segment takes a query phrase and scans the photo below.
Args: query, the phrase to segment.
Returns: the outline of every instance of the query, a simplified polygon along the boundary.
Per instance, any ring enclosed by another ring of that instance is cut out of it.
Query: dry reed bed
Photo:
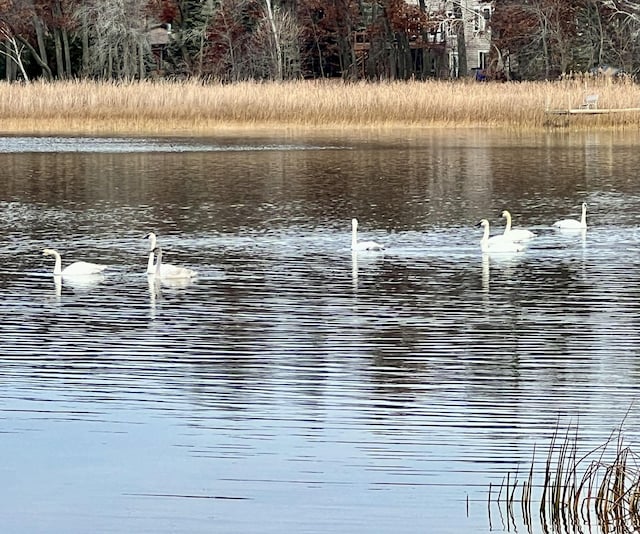
[[[532,507],[536,488],[540,492],[538,512],[543,532],[564,533],[590,531],[595,527],[604,534],[613,533],[636,533],[640,531],[640,456],[624,444],[621,428],[614,432],[604,444],[583,453],[579,452],[578,428],[569,426],[562,437],[557,430],[550,440],[541,486],[534,483],[535,449],[533,460],[525,479],[520,484],[516,476],[509,473],[496,493],[489,487],[489,519],[491,523],[491,503],[496,502],[505,507],[508,530],[516,529],[516,504],[520,507],[522,518],[528,532],[532,532]]]
[[[601,108],[640,108],[640,87],[628,81],[619,82],[591,79],[551,82],[501,83],[475,83],[436,81],[420,82],[354,83],[307,81],[276,83],[245,82],[234,84],[159,81],[153,82],[109,83],[85,81],[21,84],[0,83],[0,131],[7,133],[168,133],[184,132],[207,134],[224,127],[274,128],[287,127],[339,128],[356,127],[491,127],[517,129],[539,129],[549,126],[550,117],[544,110],[578,107],[587,93],[599,93]],[[571,118],[571,127],[640,127],[640,111]]]

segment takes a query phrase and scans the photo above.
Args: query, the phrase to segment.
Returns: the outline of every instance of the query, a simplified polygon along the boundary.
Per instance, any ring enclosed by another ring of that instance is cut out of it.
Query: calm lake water
[[[527,472],[537,446],[536,466],[541,469],[555,428],[578,424],[582,451],[602,445],[622,422],[625,441],[640,450],[640,196],[638,134],[596,133],[529,136],[455,131],[319,138],[282,135],[207,139],[123,139],[0,138],[0,478],[0,530],[13,533],[326,533],[481,533],[526,530],[521,516],[507,517],[497,504],[488,505],[489,485],[499,485],[508,472]],[[478,220],[488,218],[495,234],[504,228],[501,210],[510,209],[515,227],[526,227],[539,234],[522,254],[482,257]],[[188,284],[156,284],[145,275],[149,231],[157,233],[166,261],[194,268],[200,275]],[[78,259],[109,264],[102,278],[54,280],[52,258],[41,255],[44,247],[59,249],[65,265]],[[350,218],[359,217],[361,238],[383,242],[387,250],[351,257]],[[550,225],[559,218],[579,217],[581,202],[587,202],[589,229],[584,233],[557,233]],[[531,532],[544,532],[535,512]]]

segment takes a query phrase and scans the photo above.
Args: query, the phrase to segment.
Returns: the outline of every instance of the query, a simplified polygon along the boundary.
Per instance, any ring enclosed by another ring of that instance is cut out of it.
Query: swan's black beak
[[[476,222],[475,227],[481,227],[482,225],[482,221],[481,221],[477,223]]]
[[[144,238],[145,239],[149,239],[151,234],[149,233],[145,235]]]

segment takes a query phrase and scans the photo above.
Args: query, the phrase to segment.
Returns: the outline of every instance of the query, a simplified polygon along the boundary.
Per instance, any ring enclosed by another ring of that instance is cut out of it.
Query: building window
[[[459,65],[458,60],[458,56],[457,52],[451,52],[449,55],[449,74],[451,78],[458,78],[459,74],[459,70],[458,69]]]
[[[488,65],[489,56],[489,52],[485,51],[479,51],[478,54],[478,69],[486,69]]]
[[[474,32],[484,31],[484,20],[480,11],[476,9],[474,17]]]
[[[478,9],[475,11],[474,22],[474,32],[483,32],[487,30],[487,27],[491,17],[491,7],[483,7],[482,9]]]

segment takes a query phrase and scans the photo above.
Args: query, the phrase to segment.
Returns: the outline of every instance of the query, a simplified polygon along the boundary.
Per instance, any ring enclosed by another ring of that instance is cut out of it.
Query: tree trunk
[[[65,77],[64,63],[63,58],[62,43],[61,34],[60,30],[56,28],[53,33],[54,33],[55,53],[56,61],[57,75],[59,79],[64,79]]]
[[[145,66],[144,49],[142,44],[140,44],[139,47],[139,79],[142,80],[145,78],[145,70],[146,72]]]
[[[545,68],[545,79],[549,80],[550,70],[550,62],[548,42],[548,27],[546,18],[540,13],[541,22],[542,36],[543,56]]]
[[[71,62],[69,42],[68,33],[66,29],[61,29],[61,33],[63,45],[63,53],[65,65],[65,70],[67,77],[73,76]]]
[[[9,42],[5,40],[4,44],[1,45],[4,49],[3,55],[5,56],[5,81],[12,82],[16,80],[17,72],[17,63],[13,60],[11,47]]]
[[[274,19],[274,15],[271,0],[265,0],[267,10],[267,14],[273,36],[276,56],[275,61],[275,67],[276,71],[275,76],[278,81],[283,80],[283,57],[279,32]]]
[[[40,18],[34,16],[33,23],[36,33],[36,37],[38,48],[37,52],[30,44],[27,46],[31,51],[38,64],[42,67],[44,76],[49,80],[53,77],[48,63],[44,35],[44,30],[42,22]],[[26,44],[26,39],[20,41]]]
[[[52,80],[53,76],[49,66],[40,56],[30,43],[25,39],[17,35],[16,39],[18,40],[27,48],[34,58],[37,64],[43,69],[43,73],[48,80]]]
[[[57,28],[58,36],[60,40],[61,54],[60,64],[63,67],[58,67],[58,72],[62,71],[62,76],[66,78],[72,76],[72,72],[70,54],[68,32],[66,28],[62,26]],[[59,20],[64,20],[61,2],[62,1],[58,0],[55,5],[55,13]],[[58,52],[56,49],[56,56],[58,56]],[[56,48],[59,46],[56,42]]]
[[[456,32],[457,38],[458,62],[458,68],[457,77],[461,76],[466,77],[468,73],[467,53],[466,42],[464,16],[460,2],[454,2],[454,13],[455,17],[458,21],[458,27]]]
[[[87,18],[86,13],[83,13],[82,18],[81,38],[82,46],[82,75],[87,77],[89,66],[89,30]]]

